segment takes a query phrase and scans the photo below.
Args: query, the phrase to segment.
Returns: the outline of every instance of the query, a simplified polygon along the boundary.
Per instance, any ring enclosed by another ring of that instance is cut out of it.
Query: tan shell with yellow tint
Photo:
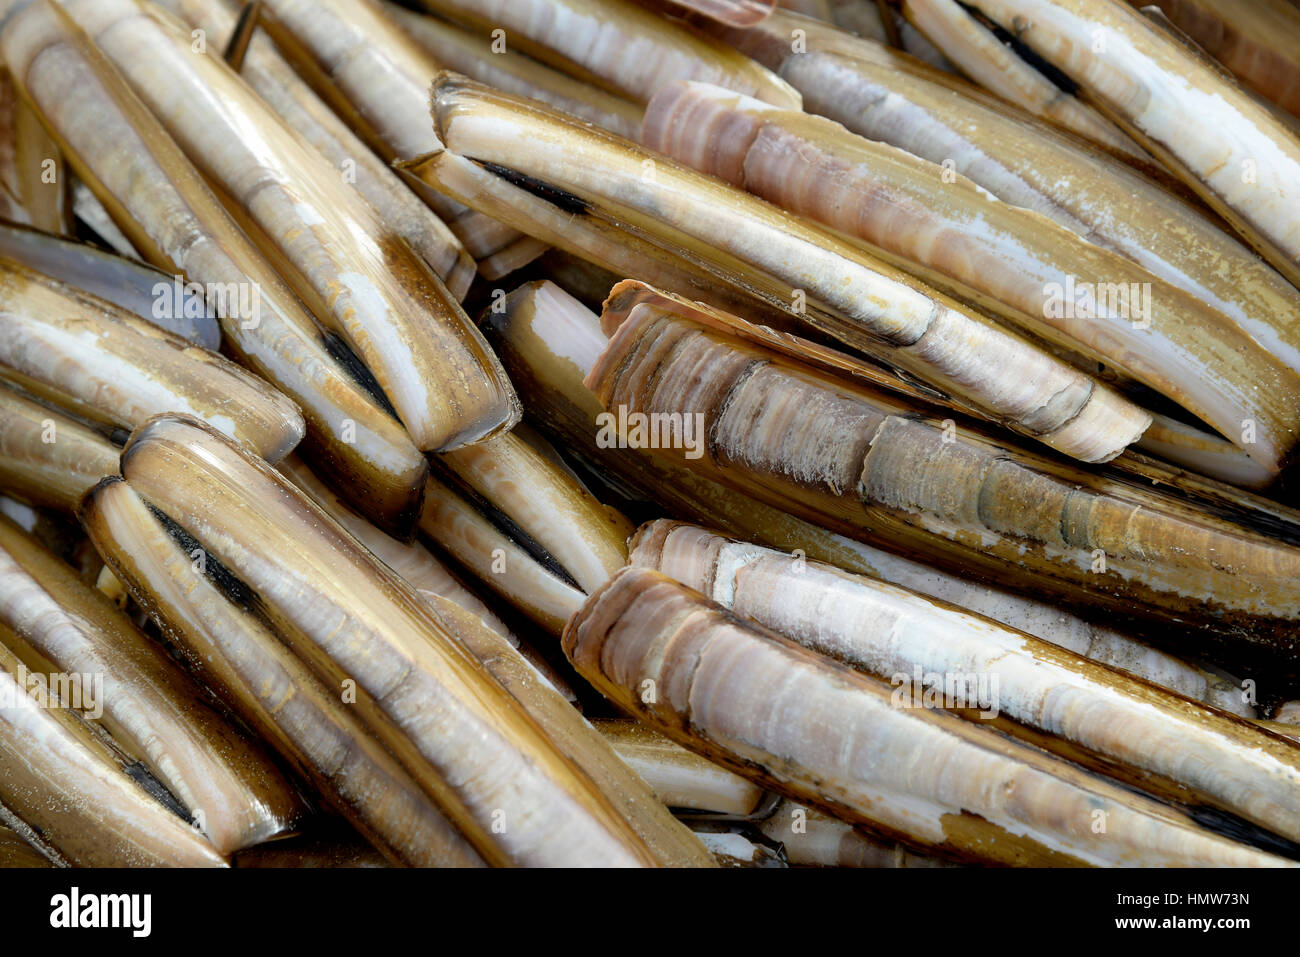
[[[662,520],[642,526],[633,542],[632,564],[657,569],[727,607],[811,649],[885,681],[904,674],[919,694],[912,675],[963,676],[953,709],[1127,783],[1187,804],[1206,803],[1227,811],[1293,841],[1300,835],[1300,816],[1293,801],[1300,782],[1300,751],[1258,732],[1250,723],[1230,718],[1078,657],[1023,633],[888,584],[743,542],[726,539],[699,527]],[[981,712],[974,699],[989,695],[991,710]]]
[[[111,867],[223,867],[225,858],[197,831],[157,801],[122,770],[121,760],[70,711],[39,706],[19,680],[21,663],[7,646],[15,634],[6,626],[0,624],[0,699],[6,703],[0,710],[0,800],[6,809],[6,820],[17,826],[51,858],[67,865]]]
[[[230,600],[209,577],[195,572],[191,558],[139,496],[121,479],[99,485],[82,506],[82,521],[101,554],[205,682],[257,729],[260,735],[315,784],[323,796],[393,862],[415,866],[482,866],[482,859],[443,816],[433,799],[368,730],[338,693],[324,685],[255,612]]]
[[[83,690],[83,704],[102,708],[102,724],[123,751],[145,764],[185,807],[199,829],[223,855],[291,831],[303,810],[296,794],[259,746],[229,725],[160,647],[149,639],[102,594],[81,582],[76,572],[5,517],[0,516],[0,620],[16,634],[9,648],[34,672],[102,676],[102,700],[91,703]]]
[[[917,269],[929,280],[986,306],[1011,323],[1110,366],[1165,395],[1238,443],[1242,450],[1275,475],[1300,439],[1300,371],[1274,356],[1225,315],[1124,258],[1097,247],[1037,213],[997,200],[972,182],[896,148],[858,137],[831,120],[776,108],[702,83],[664,87],[647,108],[642,141],[686,163],[857,239],[905,269]],[[1071,289],[1096,289],[1093,301],[1076,304]],[[1242,441],[1242,421],[1257,423],[1252,441]]]
[[[490,863],[652,866],[657,859],[595,785],[554,747],[536,721],[498,685],[436,619],[416,591],[361,548],[354,539],[286,480],[194,420],[160,416],[134,434],[123,455],[122,474],[144,499],[166,512],[258,595],[269,621],[326,684],[338,688],[354,681],[357,713],[405,766],[431,768],[432,793],[451,821]]]
[[[437,276],[320,155],[299,139],[238,75],[217,58],[193,53],[190,32],[171,15],[133,0],[70,0],[65,7],[125,76],[218,191],[218,195],[321,323],[343,337],[373,374],[418,447],[429,452],[475,442],[513,424],[521,413],[504,373],[475,328]],[[449,245],[438,270],[445,277],[463,266],[464,251]]]
[[[1300,607],[1291,579],[1300,571],[1300,549],[1156,492],[1007,448],[947,421],[922,418],[887,398],[796,361],[702,327],[675,309],[643,302],[628,315],[586,379],[606,410],[701,415],[708,440],[703,458],[687,460],[680,449],[665,450],[685,465],[795,515],[849,534],[868,532],[899,549],[969,576],[1035,590],[1037,594],[1098,605],[1122,616],[1191,622],[1232,640],[1257,643],[1285,656],[1296,650],[1295,623]]]
[[[174,275],[227,289],[257,290],[259,307],[256,324],[236,314],[220,316],[227,348],[242,362],[298,403],[309,428],[303,450],[370,518],[399,534],[409,534],[418,511],[427,464],[397,421],[356,380],[334,355],[316,322],[268,262],[262,258],[153,115],[58,4],[34,3],[11,15],[0,32],[0,50],[21,89],[56,136],[76,173],[94,192],[145,259]],[[119,144],[113,151],[102,150],[105,142]]]
[[[1015,29],[1020,40],[1084,89],[1094,102],[1191,187],[1291,282],[1300,283],[1300,219],[1293,191],[1300,174],[1300,143],[1288,124],[1181,42],[1118,0],[974,0],[973,6],[1004,27]],[[1216,130],[1214,136],[1202,135],[1205,128]]]
[[[727,260],[786,301],[810,303],[804,320],[813,322],[812,302],[826,306],[827,330],[856,348],[875,352],[942,389],[952,391],[987,414],[1072,456],[1093,462],[1111,459],[1145,430],[1150,418],[1115,392],[920,283],[795,217],[705,176],[532,103],[500,94],[466,80],[441,74],[433,93],[434,122],[449,150],[467,158],[504,166],[603,208],[607,214],[703,260]],[[531,148],[521,153],[514,144],[526,140]]]
[[[564,648],[579,671],[619,706],[698,753],[791,798],[912,844],[979,861],[1022,864],[1159,865],[1226,864],[1288,866],[1286,861],[1204,831],[1181,814],[1024,745],[940,711],[895,707],[889,686],[863,676],[759,627],[740,621],[699,594],[653,571],[628,567],[591,598],[565,631]],[[1108,812],[1107,833],[1099,834],[1091,825],[1097,809]]]

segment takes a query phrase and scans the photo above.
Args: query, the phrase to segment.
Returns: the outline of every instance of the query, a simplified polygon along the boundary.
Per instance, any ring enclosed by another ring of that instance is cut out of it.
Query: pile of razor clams
[[[1300,6],[1289,0],[264,0],[0,0],[0,867],[967,867],[990,866],[1295,867],[1300,859]]]

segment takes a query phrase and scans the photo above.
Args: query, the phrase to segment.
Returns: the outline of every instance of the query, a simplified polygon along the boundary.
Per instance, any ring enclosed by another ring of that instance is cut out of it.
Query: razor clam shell
[[[119,450],[100,433],[7,387],[0,386],[0,488],[32,505],[54,508],[67,513],[74,511],[82,495],[103,477],[117,473]]]
[[[473,504],[450,487],[430,477],[419,522],[420,532],[449,554],[487,586],[551,635],[558,637],[570,615],[582,604],[584,592],[542,564],[480,513]]]
[[[383,158],[390,161],[432,151],[441,145],[427,122],[428,84],[439,69],[435,61],[397,27],[374,0],[264,0],[262,23],[283,53],[299,73],[347,124]],[[518,233],[433,191],[418,188],[418,194],[448,226],[476,260],[486,258],[518,239]]]
[[[479,333],[436,275],[322,157],[284,126],[277,115],[226,65],[214,57],[193,54],[190,33],[169,14],[133,0],[68,0],[65,6],[127,78],[210,181],[216,183],[227,204],[321,322],[345,338],[374,375],[419,449],[440,451],[477,441],[512,425],[520,415],[510,384]],[[464,252],[450,246],[438,272],[445,276],[458,267]]]
[[[1300,117],[1281,108],[1268,97],[1261,94],[1237,77],[1193,38],[1170,20],[1163,10],[1156,6],[1150,5],[1139,9],[1145,18],[1177,41],[1200,61],[1214,68],[1223,78],[1250,95],[1254,100],[1268,109],[1276,119],[1280,121],[1295,134],[1300,135]]]
[[[337,522],[400,577],[410,584],[425,598],[436,597],[446,599],[480,618],[488,628],[505,638],[550,683],[569,701],[576,701],[576,695],[563,678],[532,648],[524,644],[492,610],[461,582],[421,543],[400,543],[361,517],[316,477],[302,462],[292,458],[278,465],[278,471],[302,490]]]
[[[1144,151],[1112,123],[1029,64],[953,0],[904,0],[902,7],[905,16],[973,81],[1031,113],[1072,132],[1119,156],[1151,163]]]
[[[643,130],[645,144],[776,204],[867,242],[868,247],[925,267],[925,279],[951,281],[961,295],[972,295],[1009,321],[1116,368],[1176,401],[1227,436],[1240,436],[1244,419],[1259,423],[1257,441],[1240,445],[1263,466],[1277,470],[1300,437],[1300,409],[1287,399],[1300,395],[1300,367],[1280,361],[1221,313],[1124,258],[1094,246],[1038,214],[998,201],[972,182],[895,148],[858,137],[831,120],[780,110],[715,87],[693,84],[665,87],[649,105]],[[1069,281],[1138,290],[1149,302],[1145,325],[1123,314],[1052,319],[1045,310],[1047,285]]]
[[[994,585],[969,580],[820,527],[736,491],[648,450],[598,448],[595,440],[601,407],[582,381],[607,344],[598,317],[548,281],[522,285],[506,297],[501,311],[485,316],[487,333],[528,403],[529,410],[570,447],[667,508],[670,514],[721,527],[732,533],[790,553],[800,550],[806,557],[896,584],[965,608],[1102,663],[1125,670],[1172,691],[1244,717],[1255,717],[1255,711],[1242,700],[1241,688],[1111,628],[1079,617],[1073,611]]]
[[[440,456],[439,461],[481,497],[503,513],[547,551],[584,591],[591,592],[627,562],[626,542],[634,526],[616,510],[599,502],[572,472],[560,467],[512,432],[486,442]]]
[[[402,763],[430,766],[434,797],[447,815],[490,864],[570,865],[653,865],[654,856],[592,783],[553,747],[540,728],[433,618],[417,592],[366,552],[306,496],[272,470],[197,421],[160,416],[134,434],[122,456],[122,474],[142,497],[168,514],[259,596],[269,621],[328,685],[355,680],[358,713]]]
[[[215,848],[224,854],[289,831],[303,811],[300,800],[262,750],[219,716],[190,679],[102,594],[79,581],[75,572],[6,518],[0,517],[0,620],[15,632],[20,644],[10,648],[35,671],[48,664],[64,674],[102,676],[102,724],[121,747],[146,764],[194,818]]]
[[[330,109],[279,53],[270,37],[254,31],[237,72],[270,105],[284,122],[310,143],[377,211],[382,222],[404,238],[435,272],[445,268],[444,282],[454,297],[462,301],[474,276],[474,263],[452,232],[402,180]],[[226,0],[159,0],[160,5],[212,37],[229,37],[236,24],[237,5]],[[447,268],[448,250],[458,250],[456,265]]]
[[[478,81],[517,95],[532,97],[629,139],[636,139],[639,134],[642,108],[632,101],[580,81],[517,52],[492,53],[492,40],[480,32],[471,32],[451,23],[406,9],[390,2],[384,2],[384,11],[443,68],[464,74]]]
[[[1273,484],[1277,475],[1273,469],[1243,453],[1239,448],[1217,434],[1157,413],[1152,413],[1152,423],[1134,447],[1174,465],[1189,468],[1197,475],[1246,489],[1264,489]],[[1128,460],[1123,465],[1132,465],[1134,456],[1127,452]]]
[[[224,358],[110,304],[0,257],[0,375],[37,395],[86,418],[129,429],[160,412],[177,411],[196,415],[274,463],[289,453],[304,436],[304,422],[295,404],[265,382]]]
[[[451,601],[481,618],[490,629],[505,637],[510,638],[509,629],[476,595],[458,581],[429,551],[419,544],[399,542],[367,521],[347,506],[345,502],[294,456],[276,466],[279,472],[291,481],[377,557],[424,596],[434,595]]]
[[[680,746],[669,738],[631,719],[602,719],[592,723],[623,761],[647,783],[660,803],[673,808],[712,812],[739,817],[749,817],[759,809],[765,797],[763,789],[749,781]]]
[[[618,705],[685,746],[783,795],[925,849],[986,862],[1111,866],[1237,864],[1288,866],[1289,862],[1205,831],[1174,810],[945,712],[893,706],[891,689],[761,628],[741,621],[703,597],[654,571],[628,567],[592,596],[565,630],[564,649],[580,672]],[[1092,828],[1095,811],[1108,813],[1105,834]]]
[[[760,826],[762,833],[769,839],[780,843],[790,864],[796,866],[883,868],[950,867],[950,863],[942,858],[917,852],[902,844],[868,835],[847,823],[796,802],[784,800]]]
[[[1292,368],[1300,368],[1300,308],[1294,287],[1250,250],[1232,238],[1198,208],[1163,189],[1118,162],[1050,130],[1040,129],[1011,112],[978,100],[931,72],[922,72],[896,54],[865,42],[820,53],[810,40],[810,53],[787,58],[780,71],[806,92],[808,108],[837,121],[866,138],[889,143],[936,163],[951,162],[954,169],[1006,202],[1042,213],[1090,242],[1124,256],[1229,316]],[[1174,220],[1178,229],[1164,228]]]
[[[1300,82],[1294,66],[1300,59],[1300,11],[1286,0],[1258,0],[1246,4],[1216,0],[1152,0],[1175,26],[1189,35],[1197,44],[1231,71],[1246,85],[1294,116],[1300,117]]]
[[[786,356],[799,364],[811,366],[833,377],[847,377],[870,388],[894,393],[914,409],[927,409],[934,413],[952,412],[967,418],[973,414],[971,409],[918,387],[915,383],[890,375],[882,368],[794,334],[759,325],[700,302],[689,304],[678,295],[665,296],[641,281],[626,280],[616,284],[603,304],[605,330],[611,334],[635,305],[644,302],[672,311],[704,326]],[[1163,466],[1130,450],[1113,460],[1113,469],[1153,484],[1170,484],[1206,506],[1227,507],[1254,515],[1276,518],[1284,525],[1300,533],[1300,513],[1260,496],[1199,476],[1192,476],[1170,466]],[[1138,445],[1145,448],[1147,434],[1153,434],[1151,448],[1232,474],[1267,481],[1272,474],[1223,439],[1152,413],[1153,422]],[[983,434],[1003,444],[1008,437],[985,429]]]
[[[854,537],[869,533],[884,543],[975,579],[1030,588],[1043,597],[1095,605],[1120,618],[1180,622],[1284,661],[1296,648],[1295,620],[1300,611],[1292,580],[1300,571],[1300,549],[1172,497],[1000,445],[948,421],[926,419],[862,388],[827,377],[791,360],[706,330],[674,313],[643,302],[624,321],[585,381],[607,410],[702,414],[708,440],[701,459],[685,460],[681,450],[664,450],[684,465],[797,516]]]
[[[504,29],[507,43],[516,45],[524,52],[567,73],[643,104],[666,82],[681,78],[700,79],[794,109],[800,106],[799,94],[763,67],[722,44],[692,32],[626,0],[420,0],[425,9],[480,30]]]
[[[239,229],[156,119],[57,4],[34,4],[12,14],[0,28],[0,53],[57,138],[78,175],[110,209],[133,243],[154,265],[211,287],[257,289],[260,305],[255,327],[233,314],[220,317],[227,347],[238,359],[297,402],[309,426],[303,445],[314,466],[357,502],[368,517],[396,534],[411,534],[429,466],[400,425],[335,356],[313,318]],[[101,149],[105,141],[120,145],[110,154]]]
[[[814,651],[893,684],[919,667],[923,674],[996,676],[997,689],[993,707],[999,729],[1132,785],[1158,789],[1182,803],[1214,805],[1294,841],[1300,836],[1300,752],[1254,732],[1252,726],[1066,653],[1056,646],[898,587],[751,544],[729,540],[701,528],[662,520],[642,526],[632,544],[631,564],[654,569]]]
[[[650,786],[622,761],[606,739],[548,683],[538,682],[535,670],[504,638],[488,629],[478,618],[443,597],[429,598],[435,616],[540,726],[556,749],[595,784],[653,853],[660,866],[710,866],[709,855],[682,825],[660,804]]]
[[[374,526],[353,511],[302,463],[294,458],[278,464],[278,471],[306,493],[340,525],[425,598],[443,598],[480,619],[492,631],[503,637],[536,670],[538,675],[564,696],[564,701],[577,701],[577,695],[555,668],[533,648],[511,632],[507,625],[420,543],[403,544]]]
[[[796,364],[808,366],[834,378],[847,377],[873,390],[878,389],[894,394],[915,411],[927,410],[934,416],[950,412],[966,418],[972,410],[925,390],[857,358],[803,338],[749,322],[700,302],[688,303],[679,296],[667,296],[639,281],[627,280],[617,284],[603,305],[605,327],[612,332],[632,307],[644,300],[702,325],[785,356]],[[1225,515],[1300,545],[1300,512],[1271,499],[1160,463],[1130,450],[1114,460],[1109,472],[1123,481],[1167,486],[1198,508]],[[1178,455],[1194,460],[1214,457],[1218,466],[1233,468],[1252,461],[1226,442],[1188,426],[1174,424],[1165,417],[1156,417],[1153,427],[1159,440],[1176,443]],[[969,428],[997,444],[1009,448],[1008,437],[970,421]]]
[[[759,309],[767,322],[780,325],[783,315],[766,303],[732,287],[721,275],[709,271],[705,264],[691,262],[628,230],[626,224],[609,222],[590,209],[574,209],[571,203],[559,204],[521,188],[495,172],[445,149],[401,163],[398,168],[416,181],[443,192],[536,238],[550,246],[559,248],[621,276],[631,276],[695,299],[704,299],[729,309]]]
[[[175,277],[139,262],[105,252],[91,245],[6,223],[0,223],[0,256],[65,283],[147,321],[208,350],[217,351],[221,343],[221,330],[216,318],[202,298],[187,289],[182,278],[180,303],[170,308],[160,308],[160,285],[174,295]]]
[[[128,866],[223,867],[226,861],[202,835],[164,807],[121,770],[119,764],[69,711],[40,706],[17,681],[19,661],[5,645],[13,632],[0,625],[0,698],[7,706],[0,708],[0,805],[34,834],[57,862],[77,866],[124,867]]]
[[[48,233],[67,235],[72,233],[72,204],[68,170],[58,146],[50,137],[29,105],[19,96],[7,69],[0,63],[0,216],[9,221],[34,227]]]
[[[114,571],[182,653],[199,678],[245,718],[274,749],[310,780],[324,797],[393,862],[414,866],[481,866],[483,862],[414,779],[364,726],[351,707],[312,674],[255,612],[230,600],[207,576],[195,570],[191,556],[171,536],[160,520],[123,480],[104,482],[84,500],[81,522]]]
[[[433,115],[441,137],[456,154],[504,166],[600,205],[632,224],[689,245],[693,254],[726,258],[745,269],[767,273],[775,286],[786,285],[785,296],[806,290],[806,298],[842,312],[840,320],[828,331],[860,348],[881,350],[891,363],[910,370],[940,388],[955,391],[996,418],[1071,456],[1093,462],[1111,459],[1144,431],[1150,417],[1118,394],[909,277],[783,211],[655,154],[566,119],[540,105],[505,96],[462,78],[440,75],[433,88]],[[506,145],[528,139],[534,147],[524,154]],[[1013,379],[1004,374],[1012,366],[1019,371]]]
[[[1002,26],[1015,25],[1020,40],[1084,89],[1096,104],[1191,187],[1293,284],[1300,282],[1300,223],[1291,189],[1300,176],[1300,141],[1283,121],[1173,37],[1118,0],[973,0],[973,6]],[[1216,130],[1213,137],[1199,135],[1206,127]]]

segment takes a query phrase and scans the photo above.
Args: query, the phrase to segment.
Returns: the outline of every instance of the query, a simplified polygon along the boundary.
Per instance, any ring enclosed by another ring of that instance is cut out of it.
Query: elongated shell
[[[345,502],[295,457],[280,464],[278,470],[308,495],[311,499],[395,572],[424,595],[434,595],[448,599],[480,617],[491,629],[504,636],[510,634],[507,626],[468,589],[463,586],[423,545],[396,541],[346,506]]]
[[[191,681],[105,597],[82,583],[77,574],[7,519],[0,516],[0,618],[21,637],[22,647],[12,649],[34,669],[47,661],[60,672],[96,682],[93,689],[82,691],[83,711],[102,710],[102,723],[123,747],[148,766],[192,815],[198,827],[223,854],[290,830],[302,808],[293,792],[261,750],[216,714]]]
[[[696,427],[709,437],[701,457],[688,460],[678,448],[664,450],[687,466],[801,517],[853,536],[869,532],[890,545],[984,580],[1032,588],[1040,595],[1090,602],[1122,615],[1195,622],[1209,632],[1270,647],[1285,657],[1295,649],[1294,619],[1300,610],[1290,579],[1300,567],[1300,549],[1166,496],[1002,446],[956,426],[955,422],[919,419],[903,407],[776,355],[708,331],[682,317],[692,306],[668,308],[645,303],[633,309],[585,380],[607,410],[700,417]]]
[[[538,681],[534,669],[500,636],[490,630],[476,617],[445,599],[437,597],[429,599],[434,615],[540,726],[556,749],[593,782],[664,866],[712,866],[710,857],[698,840],[657,801],[651,787],[623,762],[612,745],[549,684]]]
[[[657,799],[666,806],[743,817],[752,815],[763,802],[765,794],[762,788],[682,747],[667,737],[632,719],[602,719],[593,724],[614,750],[653,790]]]
[[[892,868],[943,867],[952,865],[942,858],[917,852],[905,845],[871,836],[845,822],[793,801],[783,801],[759,827],[769,839],[780,842],[790,865],[868,868]]]
[[[130,429],[160,412],[177,411],[197,415],[274,463],[289,453],[303,437],[304,422],[296,406],[264,381],[219,356],[98,299],[0,257],[0,376],[87,418]]]
[[[626,710],[688,747],[787,796],[921,846],[988,861],[1108,865],[1287,864],[1282,860],[1206,832],[1163,806],[944,712],[893,707],[890,689],[764,630],[739,621],[697,593],[650,570],[631,568],[622,572],[588,601],[566,630],[563,647],[581,673]],[[1105,835],[1091,826],[1097,809],[1109,812]]]
[[[973,183],[897,149],[858,137],[832,121],[780,109],[714,87],[694,84],[665,87],[649,105],[642,135],[647,145],[786,208],[865,241],[872,248],[924,267],[927,276],[976,297],[1012,322],[1114,367],[1167,396],[1236,441],[1265,467],[1278,470],[1300,438],[1300,373],[1265,350],[1223,314],[1115,254],[1102,250],[1033,212],[998,201]],[[1252,441],[1242,442],[1242,421],[1259,423]]]
[[[132,0],[73,1],[66,7],[122,71],[202,171],[222,189],[231,211],[279,264],[292,287],[323,323],[345,338],[374,375],[419,449],[441,450],[476,441],[513,424],[520,414],[513,392],[486,344],[442,283],[325,160],[287,130],[276,114],[216,57],[193,55],[190,34],[170,16]],[[445,276],[466,264],[461,251],[451,248],[439,271]]]
[[[779,299],[820,301],[844,317],[827,329],[857,348],[872,348],[938,387],[953,390],[990,415],[1072,456],[1093,462],[1111,459],[1144,430],[1150,418],[1116,393],[906,276],[786,213],[688,169],[530,103],[501,95],[471,82],[442,75],[434,86],[434,121],[449,149],[469,158],[501,165],[605,207],[611,215],[677,243],[688,236],[691,252],[705,258],[724,254],[768,275]],[[525,138],[535,144],[525,155],[508,146]],[[1012,366],[1019,371],[1013,381],[1003,373]]]
[[[560,568],[548,566],[507,535],[479,511],[472,502],[443,482],[430,477],[419,525],[420,531],[470,571],[483,583],[549,633],[558,637],[571,614],[581,605],[584,593]]]
[[[917,694],[936,675],[943,693],[956,686],[955,707],[976,710],[988,703],[976,720],[994,719],[1000,728],[1078,761],[1082,753],[1101,772],[1150,789],[1158,779],[1180,802],[1213,804],[1294,841],[1300,833],[1296,796],[1300,791],[1300,753],[1255,732],[1251,726],[1086,661],[1045,642],[971,614],[952,609],[895,586],[746,543],[731,541],[695,526],[660,521],[643,526],[633,544],[632,563],[661,571],[738,613],[827,656],[895,685],[906,680]]]
[[[872,140],[885,141],[938,164],[950,162],[954,169],[1010,204],[1037,211],[1095,244],[1125,256],[1228,316],[1292,368],[1300,368],[1300,309],[1294,287],[1196,207],[1105,156],[974,97],[894,53],[863,41],[838,53],[818,52],[810,39],[810,52],[783,60],[782,73],[807,92],[807,107]],[[1164,228],[1163,223],[1178,222],[1177,230]]]
[[[6,646],[13,633],[6,627],[0,627],[0,802],[27,832],[37,838],[50,856],[60,863],[84,866],[137,866],[222,867],[226,861],[202,834],[162,805],[122,771],[119,762],[70,711],[40,706],[22,679],[24,666]]]
[[[720,272],[710,270],[706,264],[693,262],[625,229],[623,225],[605,220],[575,198],[567,196],[549,197],[533,193],[493,170],[444,149],[398,164],[409,177],[486,213],[546,243],[622,276],[630,276],[694,299],[703,299],[729,309],[760,309],[765,321],[780,325],[789,315],[730,285]]]
[[[1292,283],[1300,282],[1300,220],[1291,190],[1300,175],[1300,143],[1287,124],[1178,41],[1118,0],[1084,3],[1079,0],[977,0],[973,5],[1002,26],[1017,25],[1019,39],[1085,89],[1094,101],[1222,215]],[[1218,134],[1208,137],[1193,133],[1209,126]]]
[[[81,179],[93,189],[144,256],[155,265],[203,284],[212,304],[217,304],[228,349],[240,360],[297,402],[309,426],[304,452],[379,525],[409,536],[420,505],[427,464],[395,418],[362,385],[288,287],[235,224],[164,129],[58,5],[41,1],[12,14],[0,29],[0,50],[21,88],[56,135]],[[247,305],[257,295],[257,316],[242,315],[241,292]],[[120,145],[110,153],[101,149],[105,141]]]
[[[201,295],[188,288],[184,281],[141,263],[105,252],[95,247],[31,229],[0,223],[0,256],[67,284],[125,310],[204,348],[217,352],[221,342],[220,326]]]
[[[375,0],[265,0],[262,23],[297,70],[363,140],[388,161],[433,151],[442,145],[426,122],[429,83],[440,67],[386,15]],[[484,259],[517,241],[520,234],[431,190],[420,189],[420,196],[443,219],[475,259]]]
[[[524,51],[571,74],[645,104],[664,83],[683,78],[703,80],[777,104],[799,108],[800,95],[766,69],[724,45],[697,35],[626,0],[421,0],[427,9],[485,30],[503,29],[508,39]]]
[[[1244,717],[1255,717],[1254,709],[1244,702],[1241,688],[1122,633],[1035,597],[947,572],[816,525],[717,482],[649,450],[599,446],[601,407],[582,381],[607,344],[597,317],[551,282],[537,282],[520,287],[507,295],[501,311],[486,316],[488,334],[534,416],[566,446],[599,465],[601,471],[664,506],[669,514],[724,529],[740,537],[883,580],[956,604],[1062,647],[1074,653],[1135,674],[1162,687]]]
[[[439,457],[441,463],[543,547],[586,592],[594,590],[627,562],[626,542],[634,527],[615,510],[600,503],[571,471],[551,460],[512,432],[489,441]]]
[[[1038,122],[987,93],[879,43],[779,11],[758,29],[726,32],[723,37],[778,71],[804,93],[806,109],[837,121],[868,139],[886,142],[966,176],[1006,202],[1040,212],[1093,243],[1120,253],[1225,313],[1293,367],[1300,365],[1296,324],[1300,319],[1293,286],[1196,206],[1106,154]],[[791,53],[791,30],[803,31],[806,52]]]
[[[481,32],[472,32],[437,18],[420,14],[386,2],[384,10],[444,68],[455,71],[507,92],[540,100],[626,138],[636,139],[639,134],[642,108],[634,102],[578,80],[507,47],[504,52],[494,52],[492,37]]]
[[[652,865],[655,857],[590,782],[551,746],[542,730],[432,617],[418,594],[357,545],[335,522],[280,476],[196,421],[162,416],[136,432],[123,454],[122,474],[140,495],[172,517],[259,596],[270,620],[322,679],[336,687],[355,681],[356,707],[372,731],[409,767],[424,763],[432,769],[434,795],[451,820],[490,863]]]
[[[524,644],[484,602],[458,579],[420,542],[405,543],[395,540],[352,510],[299,461],[290,458],[277,469],[300,488],[318,505],[399,576],[411,585],[426,599],[443,598],[476,616],[491,630],[500,635],[533,665],[544,679],[553,685],[569,700],[576,700],[576,695],[559,674],[530,646]]]
[[[950,60],[977,83],[1032,113],[1090,140],[1118,155],[1136,159],[1145,158],[1143,151],[1113,124],[1025,61],[953,0],[905,0],[902,11]]]
[[[345,183],[349,183],[374,207],[383,222],[404,238],[435,272],[449,267],[449,251],[456,254],[457,265],[443,276],[449,290],[458,299],[462,299],[474,274],[466,253],[456,253],[460,243],[453,233],[294,71],[264,32],[254,31],[237,72],[279,115],[285,124],[300,134],[338,170]],[[237,24],[238,5],[227,0],[163,0],[159,3],[197,29],[204,30],[215,48],[224,46]]]
[[[223,593],[210,574],[196,573],[190,554],[125,482],[118,479],[101,484],[83,503],[81,521],[109,565],[203,679],[320,789],[323,795],[393,861],[416,866],[473,866],[483,861],[447,821],[432,799],[367,729],[341,696],[318,680],[261,618]]]
[[[118,449],[101,434],[78,421],[46,407],[7,387],[0,386],[0,488],[34,505],[52,507],[69,513],[74,510],[81,496],[104,476],[117,474]]]

